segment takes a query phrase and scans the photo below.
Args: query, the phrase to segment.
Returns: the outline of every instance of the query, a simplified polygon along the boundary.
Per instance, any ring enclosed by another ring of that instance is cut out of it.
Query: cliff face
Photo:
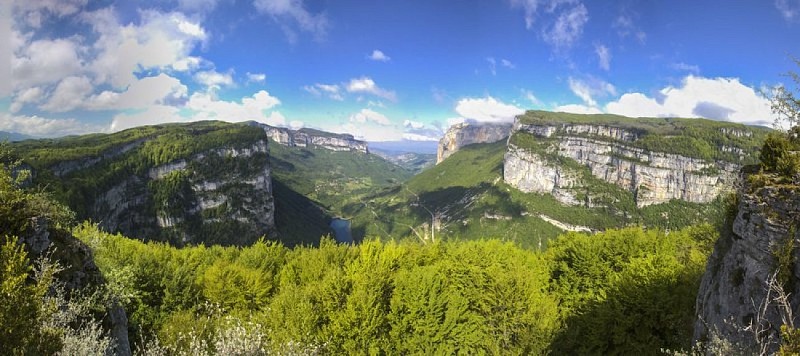
[[[638,207],[667,202],[673,199],[678,199],[696,203],[712,202],[721,192],[732,189],[740,165],[719,160],[706,160],[639,148],[634,143],[642,134],[634,130],[604,125],[578,124],[527,124],[516,121],[511,135],[524,135],[527,141],[534,141],[534,147],[523,147],[510,140],[504,163],[504,180],[509,184],[525,192],[550,193],[563,203],[573,205],[581,203],[577,196],[584,191],[587,184],[575,167],[560,161],[566,158],[589,170],[592,176],[631,192]]]
[[[269,126],[269,125],[255,123],[254,125],[263,128],[269,138],[279,144],[291,147],[307,147],[311,145],[335,151],[354,151],[368,153],[368,144],[364,141],[356,140],[352,135],[346,134],[335,134],[309,129],[292,130],[287,128]]]
[[[695,325],[695,341],[706,341],[714,334],[719,338],[748,349],[756,348],[755,336],[752,330],[745,330],[751,323],[764,332],[761,336],[771,353],[778,349],[780,331],[779,326],[783,324],[782,315],[774,290],[770,290],[769,281],[776,273],[785,277],[776,277],[776,284],[782,286],[789,297],[789,307],[795,311],[794,325],[798,325],[797,309],[800,304],[800,270],[800,253],[797,230],[800,219],[800,189],[796,186],[770,186],[755,188],[744,178],[744,186],[739,195],[738,211],[733,221],[731,231],[720,237],[710,258],[698,294],[696,308],[698,319]]]
[[[176,244],[197,243],[201,242],[239,245],[252,243],[260,236],[274,234],[275,226],[270,166],[267,163],[267,143],[265,138],[249,147],[238,148],[224,147],[196,154],[187,159],[182,159],[151,168],[142,176],[132,176],[104,192],[91,205],[91,215],[100,221],[101,227],[108,231],[119,231],[127,236],[147,239],[157,235]]]
[[[95,221],[106,231],[140,239],[165,241],[178,245],[200,243],[230,245],[250,244],[262,236],[275,237],[274,204],[271,172],[266,136],[260,128],[215,122],[142,127],[104,136],[75,137],[62,140],[31,141],[19,149],[33,170],[34,184],[50,187],[61,200],[77,212],[79,219]]]
[[[490,143],[499,141],[508,137],[511,130],[511,124],[476,124],[462,123],[451,126],[445,134],[440,140],[437,152],[437,164],[441,162],[462,147],[470,144],[479,143]]]

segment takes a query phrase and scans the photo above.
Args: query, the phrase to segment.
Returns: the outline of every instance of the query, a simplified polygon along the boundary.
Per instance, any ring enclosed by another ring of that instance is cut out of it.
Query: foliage
[[[621,128],[633,134],[634,138],[624,144],[652,151],[670,153],[707,160],[722,160],[740,164],[756,163],[758,149],[770,129],[726,122],[702,119],[666,118],[633,118],[610,114],[594,114],[590,115],[540,111],[529,111],[517,118],[521,124],[545,125],[561,126],[571,124],[587,124]],[[594,139],[613,140],[609,137],[593,135]],[[735,151],[745,152],[744,159]],[[557,131],[556,136],[562,134]]]
[[[645,231],[635,228],[604,232],[593,236],[577,234],[564,235],[551,243],[546,254],[551,262],[551,289],[562,298],[566,326],[554,341],[553,349],[556,354],[654,354],[665,348],[677,349],[689,347],[694,319],[694,305],[699,284],[710,249],[707,244],[708,235],[715,235],[716,231],[708,224],[666,234],[660,231]]]

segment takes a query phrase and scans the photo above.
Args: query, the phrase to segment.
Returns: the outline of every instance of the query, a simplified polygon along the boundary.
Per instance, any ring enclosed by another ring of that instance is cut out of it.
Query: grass
[[[727,122],[695,118],[634,118],[608,114],[595,114],[591,115],[537,111],[529,111],[517,118],[522,125],[544,125],[555,126],[581,124],[607,126],[625,129],[636,136],[635,140],[625,144],[651,151],[669,153],[707,160],[721,160],[741,164],[752,164],[758,162],[758,153],[770,129]],[[737,153],[723,151],[723,147],[740,149],[748,154],[741,158]],[[594,136],[593,138],[604,140],[613,140],[609,137]],[[564,131],[555,133],[562,136]]]

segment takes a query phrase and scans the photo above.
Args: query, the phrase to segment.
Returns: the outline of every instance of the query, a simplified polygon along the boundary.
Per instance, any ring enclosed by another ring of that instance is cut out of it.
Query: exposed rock
[[[121,146],[111,148],[96,156],[91,156],[76,160],[59,162],[50,168],[57,177],[62,177],[74,171],[88,168],[104,160],[108,160],[121,155],[133,149],[138,147],[148,140],[146,139],[139,139]]]
[[[261,236],[275,235],[274,202],[272,191],[271,170],[266,158],[268,151],[266,140],[261,140],[248,147],[222,147],[198,153],[187,159],[181,159],[159,166],[150,168],[144,176],[132,176],[98,195],[92,204],[91,215],[100,221],[100,225],[105,231],[120,232],[127,236],[145,239],[154,239],[167,233],[172,236],[171,241],[178,244],[208,242],[239,245],[251,243]],[[176,172],[186,172],[186,190],[170,198],[176,200],[173,204],[158,205],[153,196],[153,186]],[[224,240],[202,233],[205,227],[237,220],[245,231]],[[216,165],[228,162],[233,169],[211,174],[202,172],[217,170]],[[258,154],[264,159],[250,159]],[[241,160],[246,160],[247,164],[235,164]]]
[[[250,124],[263,128],[267,136],[275,142],[279,144],[291,147],[307,147],[311,145],[335,151],[355,151],[365,153],[369,153],[367,142],[363,141],[357,140],[351,135],[347,134],[336,134],[310,129],[306,129],[292,130],[287,128],[277,127],[259,123],[253,122]]]
[[[800,220],[800,189],[796,186],[769,186],[755,189],[747,184],[745,178],[745,185],[739,195],[738,211],[730,231],[722,235],[716,244],[702,279],[696,303],[697,318],[694,334],[695,341],[704,341],[710,339],[710,333],[715,333],[717,337],[750,350],[756,349],[755,335],[746,327],[760,322],[760,328],[766,331],[761,336],[769,344],[768,351],[773,354],[778,348],[780,328],[783,323],[773,291],[768,301],[768,282],[779,268],[789,277],[784,290],[789,296],[790,307],[795,313],[794,325],[798,325],[797,311],[800,306],[800,265],[800,253],[797,230]],[[779,266],[777,256],[787,243],[794,243],[790,251],[792,263],[787,266]],[[760,308],[766,311],[761,319],[757,317]]]
[[[498,124],[481,124],[462,123],[451,126],[440,140],[437,152],[437,164],[441,162],[462,147],[470,144],[481,143],[490,143],[499,141],[508,137],[512,126],[510,123]]]
[[[557,140],[551,153],[571,159],[584,166],[588,167],[594,177],[616,185],[633,193],[638,207],[667,202],[673,199],[678,199],[696,203],[707,203],[713,201],[719,194],[732,188],[740,166],[732,163],[720,161],[709,161],[672,154],[649,151],[626,144],[637,139],[639,134],[631,130],[599,125],[522,125],[516,122],[513,130],[531,134],[536,138]],[[504,178],[506,182],[525,192],[551,193],[564,204],[579,204],[575,192],[585,184],[578,179],[578,174],[563,165],[553,164],[540,154],[526,151],[510,144],[504,161]]]

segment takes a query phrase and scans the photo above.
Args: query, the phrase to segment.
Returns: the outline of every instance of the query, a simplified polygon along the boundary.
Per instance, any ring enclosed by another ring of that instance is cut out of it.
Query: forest
[[[689,349],[696,288],[718,231],[712,225],[702,225],[668,233],[657,229],[627,228],[594,235],[571,233],[556,238],[545,251],[532,251],[499,239],[459,240],[423,244],[411,239],[382,241],[374,237],[357,245],[340,244],[325,238],[318,247],[304,246],[290,248],[264,239],[248,247],[199,246],[178,248],[163,243],[139,241],[103,232],[90,222],[75,224],[74,215],[44,193],[24,191],[9,165],[0,171],[2,209],[0,219],[3,232],[0,265],[0,283],[6,303],[0,305],[0,348],[17,353],[47,353],[91,347],[112,348],[103,311],[118,302],[128,313],[129,335],[135,354],[396,353],[510,353],[515,354],[568,353],[653,353],[663,349]],[[70,261],[46,255],[32,260],[15,239],[27,233],[32,217],[50,217],[52,234],[79,241],[90,249],[103,280],[85,288],[69,290],[57,282]],[[60,300],[47,292],[53,288],[64,291]]]

